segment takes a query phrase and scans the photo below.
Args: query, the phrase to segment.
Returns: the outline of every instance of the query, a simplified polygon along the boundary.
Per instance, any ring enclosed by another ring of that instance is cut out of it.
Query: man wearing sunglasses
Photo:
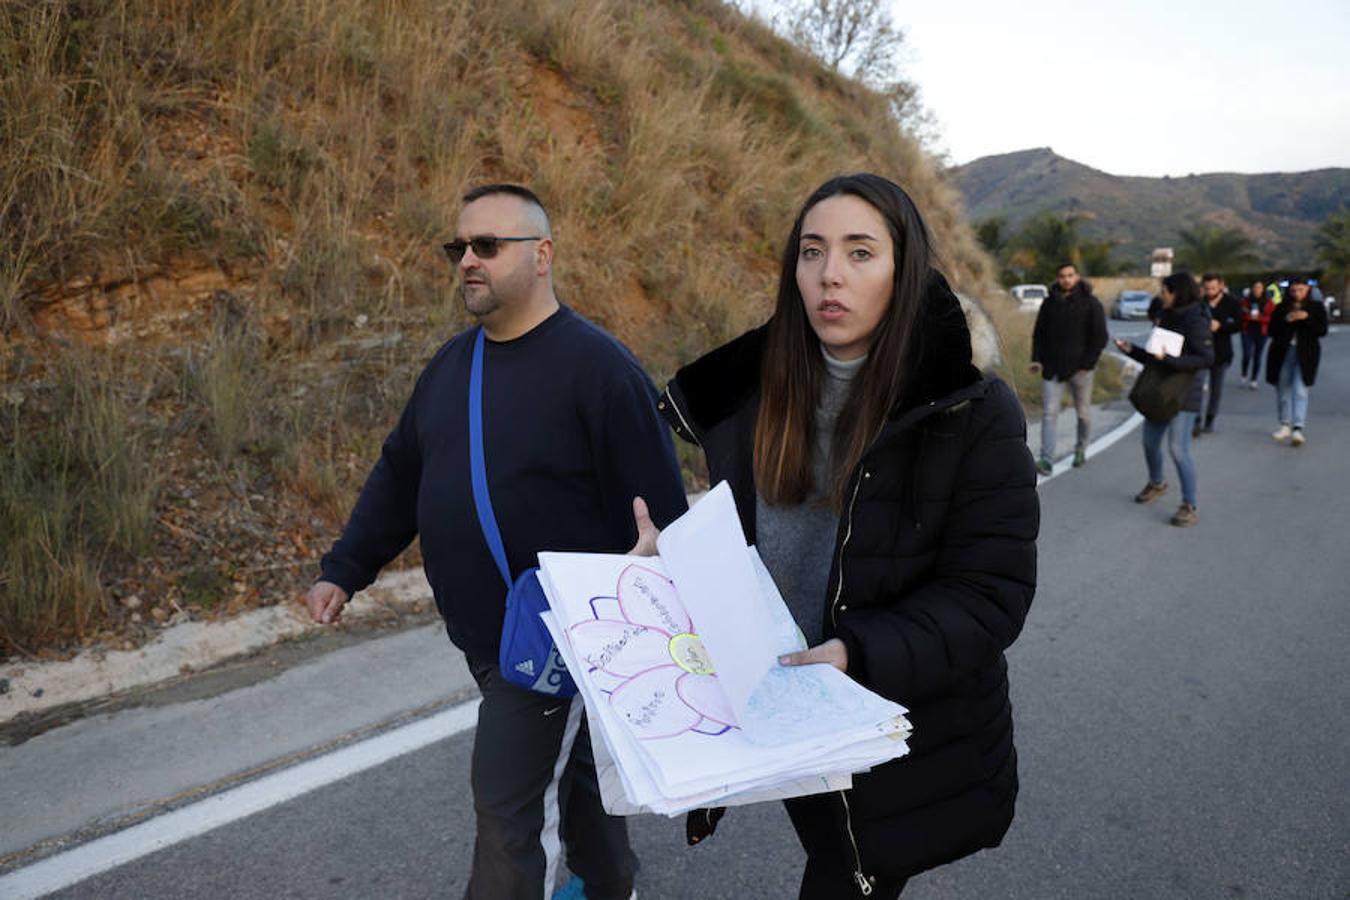
[[[349,595],[365,587],[416,536],[420,536],[424,567],[450,638],[464,652],[482,693],[471,776],[478,831],[466,897],[493,900],[547,896],[554,882],[562,836],[566,835],[568,866],[580,877],[589,900],[623,900],[631,896],[637,867],[623,820],[603,813],[581,698],[561,699],[512,685],[497,670],[505,589],[474,512],[468,429],[469,368],[480,325],[483,331],[482,426],[488,490],[513,579],[534,564],[538,550],[625,552],[635,544],[635,497],[646,498],[655,524],[665,526],[687,507],[671,438],[655,408],[656,392],[635,358],[619,342],[558,301],[552,284],[553,243],[548,216],[538,198],[524,187],[497,184],[467,193],[454,238],[443,247],[458,277],[460,298],[478,324],[448,341],[427,365],[364,487],[342,536],[322,561],[322,574],[305,599],[316,622],[335,622]]]

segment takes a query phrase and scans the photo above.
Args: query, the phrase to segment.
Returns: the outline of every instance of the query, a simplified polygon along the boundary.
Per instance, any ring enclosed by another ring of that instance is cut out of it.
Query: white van
[[[1022,311],[1031,312],[1037,311],[1049,293],[1046,286],[1038,284],[1014,285],[1010,290],[1012,297],[1018,301]]]

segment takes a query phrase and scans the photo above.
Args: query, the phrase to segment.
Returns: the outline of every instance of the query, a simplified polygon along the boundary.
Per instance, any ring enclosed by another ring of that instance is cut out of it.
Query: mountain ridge
[[[972,221],[1003,216],[1013,230],[1040,212],[1081,216],[1080,232],[1087,238],[1113,241],[1116,261],[1127,261],[1135,269],[1143,269],[1154,246],[1175,246],[1181,229],[1207,225],[1239,229],[1249,236],[1262,265],[1306,268],[1313,264],[1316,227],[1342,204],[1350,205],[1350,168],[1327,168],[1298,172],[1244,173],[1220,172],[1159,177],[1115,175],[1056,154],[1050,147],[1042,147],[983,157],[946,171],[961,193]]]

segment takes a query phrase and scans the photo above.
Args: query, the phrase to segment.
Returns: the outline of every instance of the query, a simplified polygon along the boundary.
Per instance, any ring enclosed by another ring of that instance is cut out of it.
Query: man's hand
[[[1287,321],[1292,322],[1301,321],[1309,317],[1309,313],[1305,310],[1296,310],[1288,314]]]
[[[1116,346],[1121,352],[1128,353],[1132,350],[1133,344],[1127,340],[1116,338],[1114,342]]]
[[[1221,324],[1217,319],[1212,319],[1210,322],[1210,327],[1212,332],[1216,332],[1220,330]]]
[[[349,596],[345,590],[333,583],[320,580],[311,587],[305,598],[305,602],[313,621],[324,624],[331,624],[337,621]]]
[[[1042,364],[1034,361],[1028,365],[1028,371],[1033,374],[1039,374],[1042,370]]]
[[[657,552],[657,539],[660,533],[652,521],[645,501],[640,497],[635,497],[633,501],[633,512],[638,534],[637,542],[629,552],[629,555],[648,556],[655,556]]]
[[[847,647],[839,638],[833,638],[806,650],[784,655],[779,657],[780,665],[791,666],[819,663],[828,663],[843,672],[847,672],[848,658]]]

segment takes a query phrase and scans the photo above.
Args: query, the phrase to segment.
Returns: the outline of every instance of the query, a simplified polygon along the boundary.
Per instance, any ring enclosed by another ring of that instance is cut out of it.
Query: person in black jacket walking
[[[787,800],[786,807],[807,856],[801,898],[894,897],[915,873],[1000,843],[1012,820],[1018,782],[1004,652],[1020,632],[1034,593],[1039,515],[1035,472],[1020,404],[1005,383],[973,366],[970,333],[957,299],[934,264],[928,231],[912,201],[899,186],[875,174],[832,178],[811,195],[794,224],[783,257],[776,309],[769,322],[680,369],[658,404],[679,435],[703,447],[712,481],[729,481],[747,538],[756,545],[812,649],[787,657],[785,664],[828,662],[879,694],[908,706],[914,730],[908,756],[854,776],[852,790]],[[712,820],[700,812],[689,819],[692,826]]]
[[[1198,432],[1211,433],[1214,429],[1214,422],[1219,410],[1226,373],[1233,359],[1232,335],[1242,329],[1243,311],[1240,302],[1226,287],[1223,277],[1216,273],[1204,273],[1201,284],[1203,297],[1208,305],[1214,342],[1214,361],[1209,369],[1208,386],[1208,397],[1203,416],[1197,423]]]
[[[1036,468],[1046,476],[1053,471],[1058,419],[1065,382],[1070,385],[1077,418],[1076,440],[1073,465],[1080,468],[1085,462],[1090,426],[1093,377],[1095,366],[1108,340],[1103,307],[1072,263],[1064,263],[1058,270],[1055,284],[1039,309],[1033,331],[1030,370],[1042,375],[1042,413],[1040,458]]]
[[[1160,367],[1169,372],[1188,372],[1195,373],[1181,411],[1174,417],[1165,421],[1144,420],[1143,445],[1149,480],[1145,486],[1134,498],[1137,503],[1148,503],[1165,493],[1168,487],[1164,475],[1161,444],[1164,436],[1168,437],[1169,449],[1181,483],[1182,503],[1170,521],[1174,526],[1185,527],[1199,523],[1197,471],[1191,448],[1194,426],[1202,408],[1206,386],[1202,372],[1213,364],[1214,355],[1211,319],[1200,299],[1193,276],[1186,272],[1177,272],[1164,278],[1161,293],[1164,305],[1160,318],[1159,327],[1181,334],[1185,338],[1179,356],[1168,356],[1160,350],[1153,356],[1126,340],[1117,339],[1115,343],[1120,350],[1146,366]]]
[[[477,833],[466,895],[471,900],[520,900],[550,896],[562,848],[591,900],[626,900],[633,894],[637,860],[629,846],[625,821],[603,813],[582,701],[527,689],[504,679],[498,664],[506,588],[474,512],[469,435],[469,382],[474,343],[482,331],[482,441],[489,492],[513,579],[535,564],[539,549],[621,553],[633,545],[637,495],[645,497],[655,521],[666,524],[685,510],[686,502],[672,441],[655,407],[656,393],[636,359],[619,342],[558,301],[552,283],[553,244],[547,215],[535,194],[518,185],[487,185],[468,192],[454,239],[443,247],[459,276],[461,300],[478,324],[449,340],[423,370],[360,495],[342,535],[322,561],[322,575],[305,598],[312,617],[318,622],[334,623],[351,594],[365,587],[416,536],[420,536],[424,568],[450,638],[463,652],[481,693],[470,774]]]
[[[1252,284],[1242,302],[1243,312],[1242,337],[1242,379],[1251,390],[1257,390],[1264,351],[1269,334],[1269,324],[1276,307],[1267,292],[1265,283],[1258,278]]]
[[[1280,427],[1271,435],[1278,441],[1290,439],[1292,447],[1302,446],[1306,440],[1304,430],[1308,406],[1309,390],[1315,382],[1320,359],[1320,339],[1328,333],[1325,306],[1310,299],[1310,285],[1306,278],[1291,279],[1288,298],[1274,309],[1270,324],[1270,346],[1267,364],[1267,380],[1277,388],[1277,406]]]

